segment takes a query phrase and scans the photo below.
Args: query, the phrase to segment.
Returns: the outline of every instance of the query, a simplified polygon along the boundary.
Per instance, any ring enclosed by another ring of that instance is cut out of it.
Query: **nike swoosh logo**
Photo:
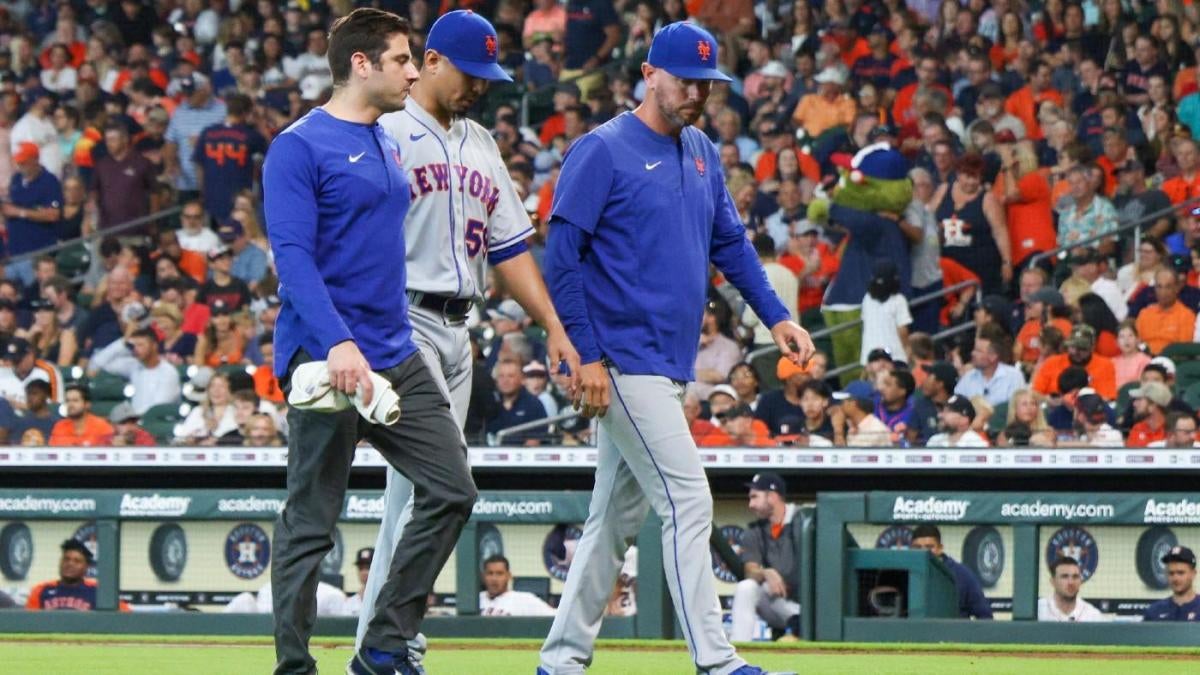
[[[658,167],[662,162],[662,161],[651,163],[645,163],[645,169],[649,171],[654,169]]]
[[[424,137],[427,133],[422,133],[420,134],[410,134],[410,141],[414,142],[419,140]]]
[[[350,163],[355,163],[359,161],[363,157],[366,151],[358,153],[357,155],[350,155],[348,158]]]

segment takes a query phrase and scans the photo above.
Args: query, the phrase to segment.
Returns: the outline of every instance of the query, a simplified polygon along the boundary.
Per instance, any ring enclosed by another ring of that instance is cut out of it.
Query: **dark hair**
[[[1057,568],[1066,565],[1072,565],[1077,567],[1081,567],[1079,561],[1073,557],[1067,556],[1058,556],[1047,566],[1052,575],[1056,574]]]
[[[110,235],[101,240],[99,251],[100,250],[101,257],[107,257],[119,254],[122,248],[118,238]]]
[[[1082,322],[1094,328],[1097,334],[1103,331],[1108,331],[1115,335],[1119,329],[1119,323],[1106,302],[1098,295],[1094,293],[1088,293],[1081,296],[1078,300],[1082,316]]]
[[[1015,420],[1007,425],[1003,431],[1008,446],[1013,447],[1029,447],[1032,435],[1032,431],[1030,427],[1027,423]]]
[[[73,391],[75,391],[79,393],[85,402],[91,402],[90,393],[87,387],[79,384],[70,384],[64,389],[64,394]]]
[[[753,246],[758,257],[774,257],[776,254],[776,244],[772,236],[764,232],[760,232],[753,237]]]
[[[904,389],[906,398],[912,395],[916,388],[915,379],[911,372],[905,369],[893,369],[890,374],[896,381],[899,386]]]
[[[53,288],[56,292],[64,294],[69,294],[71,290],[71,282],[64,276],[60,274],[56,274],[47,281],[43,287]]]
[[[832,391],[828,384],[821,380],[808,380],[801,388],[799,392],[801,396],[806,392],[810,391],[816,395],[826,400],[832,399]]]
[[[992,349],[998,356],[1001,361],[1007,363],[1012,363],[1012,338],[1008,333],[1001,325],[994,323],[990,323],[984,325],[979,328],[976,339],[983,339],[988,340]]]
[[[327,57],[335,87],[349,80],[351,60],[354,53],[363,53],[376,69],[381,69],[380,57],[387,48],[388,39],[395,34],[410,35],[410,25],[408,20],[390,12],[371,8],[358,8],[334,22],[329,31]]]
[[[269,344],[273,345],[273,331],[267,331],[262,334],[257,338],[257,342],[258,346],[268,345]]]
[[[976,176],[982,176],[985,170],[986,165],[982,156],[974,152],[967,152],[959,158],[956,164],[956,172],[959,174],[966,174]]]
[[[63,541],[60,547],[64,554],[69,551],[75,551],[80,553],[90,565],[94,559],[92,552],[88,549],[84,543],[72,538]]]
[[[36,379],[31,381],[25,385],[25,390],[27,394],[35,390],[40,390],[47,397],[49,397],[51,392],[50,384],[44,380]]]
[[[74,126],[78,127],[81,123],[81,114],[78,108],[69,104],[59,104],[58,110],[62,111],[67,117],[71,119]]]
[[[1057,382],[1060,393],[1065,393],[1079,389],[1087,386],[1090,380],[1090,377],[1084,368],[1077,366],[1070,366],[1062,371],[1058,378]]]
[[[901,287],[900,277],[895,265],[888,263],[877,267],[869,283],[867,291],[872,298],[880,302],[884,302],[895,294],[900,293]]]
[[[228,115],[234,117],[243,117],[249,114],[253,109],[254,105],[252,100],[249,96],[239,93],[234,93],[229,95],[225,98]]]
[[[148,339],[152,344],[157,345],[158,343],[158,338],[156,334],[152,329],[147,327],[143,328],[139,328],[130,334],[130,338],[139,337]]]
[[[1176,410],[1169,413],[1166,418],[1166,430],[1168,433],[1174,431],[1174,427],[1180,419],[1187,419],[1192,418],[1192,414],[1188,412]]]
[[[253,389],[239,389],[233,393],[232,398],[235,402],[240,401],[254,404],[255,406],[259,405],[261,399]]]
[[[914,528],[911,539],[914,540],[924,538],[933,538],[940,544],[942,540],[940,530],[936,525],[928,524],[921,524]]]
[[[502,563],[507,571],[511,568],[508,560],[503,554],[494,554],[483,560],[483,566],[485,569],[488,565],[496,563]]]

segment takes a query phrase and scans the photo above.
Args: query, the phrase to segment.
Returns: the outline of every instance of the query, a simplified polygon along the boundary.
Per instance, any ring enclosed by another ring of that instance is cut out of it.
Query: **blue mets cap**
[[[470,76],[491,81],[512,81],[511,77],[498,65],[498,39],[497,32],[488,20],[470,10],[456,10],[441,16],[430,29],[426,42],[426,48],[434,50],[446,57],[460,70]]]
[[[661,68],[680,79],[732,81],[717,69],[718,55],[717,42],[711,34],[697,25],[687,22],[678,22],[667,25],[654,36],[647,59],[648,63],[657,68]]]

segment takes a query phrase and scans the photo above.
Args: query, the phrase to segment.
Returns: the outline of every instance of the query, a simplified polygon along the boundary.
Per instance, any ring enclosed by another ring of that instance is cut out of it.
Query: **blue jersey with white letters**
[[[302,347],[315,359],[325,359],[331,346],[353,339],[374,371],[395,366],[416,352],[407,313],[404,229],[400,225],[411,201],[399,147],[378,124],[357,124],[333,117],[322,108],[315,108],[279,135],[270,146],[264,166],[264,203],[268,232],[278,271],[282,304],[275,328],[275,374],[282,377],[295,352]]]
[[[714,146],[701,131],[685,126],[679,139],[657,133],[631,112],[623,114],[575,141],[567,153],[555,191],[545,262],[545,275],[558,312],[585,364],[607,357],[622,373],[664,376],[677,381],[692,381],[702,319],[708,289],[710,261],[716,264],[768,326],[790,317],[772,290],[729,195]]]

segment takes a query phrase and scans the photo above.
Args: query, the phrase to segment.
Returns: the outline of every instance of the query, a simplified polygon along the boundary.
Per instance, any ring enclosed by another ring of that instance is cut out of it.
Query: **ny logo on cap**
[[[493,35],[489,35],[485,37],[485,48],[488,56],[495,56],[497,49],[496,39]]]
[[[705,163],[701,157],[695,157],[695,165],[699,174],[702,176],[705,174]]]
[[[712,53],[712,49],[709,43],[704,40],[698,40],[697,47],[698,53],[702,61],[708,61]]]

